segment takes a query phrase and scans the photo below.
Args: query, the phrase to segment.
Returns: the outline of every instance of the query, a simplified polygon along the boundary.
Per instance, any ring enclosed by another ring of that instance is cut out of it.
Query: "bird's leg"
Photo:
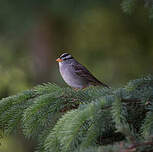
[[[80,89],[78,88],[72,88],[76,91],[78,91]]]
[[[82,90],[86,88],[88,86],[84,86],[81,88],[73,88],[75,91]]]
[[[87,86],[84,86],[80,89],[84,90]]]

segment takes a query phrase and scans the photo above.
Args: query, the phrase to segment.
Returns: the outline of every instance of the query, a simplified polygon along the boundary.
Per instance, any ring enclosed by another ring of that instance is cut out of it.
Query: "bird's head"
[[[62,62],[67,61],[71,59],[73,59],[73,57],[68,53],[64,53],[57,59],[55,60],[58,62]]]

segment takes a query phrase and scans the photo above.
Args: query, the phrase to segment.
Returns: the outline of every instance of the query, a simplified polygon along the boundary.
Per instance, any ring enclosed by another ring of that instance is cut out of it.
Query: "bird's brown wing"
[[[106,87],[109,87],[107,85],[101,82],[94,77],[83,65],[79,64],[74,64],[72,65],[75,70],[75,73],[81,77],[85,78],[91,85],[96,85],[94,86],[98,85],[102,85]]]

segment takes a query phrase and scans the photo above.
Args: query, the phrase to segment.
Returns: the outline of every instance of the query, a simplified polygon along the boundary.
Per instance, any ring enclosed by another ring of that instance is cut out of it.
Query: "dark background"
[[[132,15],[128,15],[123,12],[120,5],[121,1],[117,0],[57,0],[1,0],[0,3],[0,98],[15,94],[23,90],[31,88],[35,85],[48,82],[55,83],[61,86],[66,85],[59,74],[58,65],[55,60],[63,53],[66,52],[70,53],[79,61],[89,69],[99,80],[103,81],[113,87],[124,86],[128,81],[149,73],[153,73],[153,34],[152,21],[148,19],[148,10],[142,3],[137,4],[137,8]],[[8,140],[6,147],[11,147],[9,142],[19,142],[13,138]],[[21,152],[26,151],[21,145]],[[13,152],[13,148],[11,148],[11,152]]]

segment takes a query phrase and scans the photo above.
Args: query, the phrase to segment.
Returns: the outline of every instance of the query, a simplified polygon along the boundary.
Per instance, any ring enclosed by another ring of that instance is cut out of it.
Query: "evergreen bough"
[[[150,19],[153,19],[153,0],[141,0],[143,1],[137,0],[122,0],[121,5],[121,7],[123,11],[124,12],[129,15],[131,15],[135,10],[138,6],[138,5],[142,5],[146,8],[148,9],[148,15]]]
[[[3,131],[5,136],[18,133],[19,131],[23,133],[27,139],[34,138],[39,143],[35,150],[38,152],[105,152],[114,152],[124,151],[128,152],[135,151],[146,151],[150,152],[153,151],[153,76],[149,75],[129,82],[128,84],[121,88],[111,89],[100,87],[91,87],[81,90],[75,90],[69,87],[63,88],[51,83],[44,84],[37,86],[30,90],[24,91],[16,95],[1,99],[0,102],[0,127]]]

